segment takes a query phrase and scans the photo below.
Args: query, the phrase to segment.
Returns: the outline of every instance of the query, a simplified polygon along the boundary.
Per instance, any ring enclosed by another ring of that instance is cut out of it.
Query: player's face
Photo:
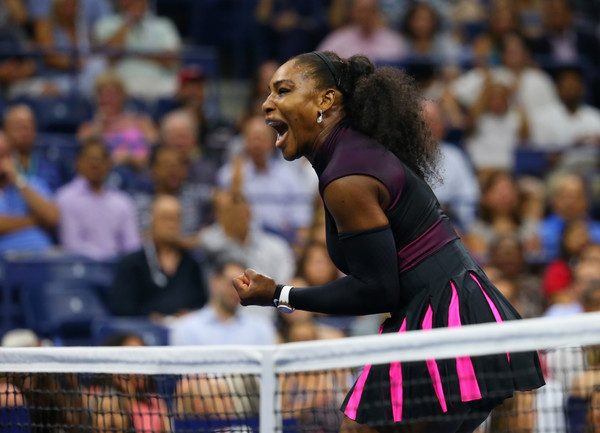
[[[263,105],[267,124],[275,129],[277,136],[275,145],[282,153],[286,160],[293,160],[303,156],[314,155],[316,138],[319,132],[316,122],[319,110],[318,105],[318,94],[315,89],[314,81],[301,68],[293,59],[281,66],[274,74],[269,85],[270,93]]]

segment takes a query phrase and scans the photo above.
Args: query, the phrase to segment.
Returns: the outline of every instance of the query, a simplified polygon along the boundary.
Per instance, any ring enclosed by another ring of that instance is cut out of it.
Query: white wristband
[[[290,305],[289,300],[289,296],[290,292],[293,287],[294,286],[283,286],[280,293],[279,299],[277,304],[277,308],[281,311],[286,313],[290,313],[294,311],[294,308]]]
[[[287,285],[282,288],[279,298],[279,302],[282,303],[282,302],[285,303],[289,304],[289,296],[290,292],[293,287],[294,286],[292,286]]]

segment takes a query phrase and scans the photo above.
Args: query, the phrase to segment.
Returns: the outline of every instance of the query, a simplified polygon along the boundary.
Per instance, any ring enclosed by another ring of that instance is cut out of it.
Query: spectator
[[[63,247],[68,251],[84,255],[94,259],[102,260],[133,252],[141,247],[134,205],[130,197],[124,193],[108,189],[104,184],[110,169],[110,159],[108,150],[100,140],[90,139],[81,146],[77,163],[78,176],[71,182],[60,189],[57,193],[56,202],[61,212],[61,219],[59,231],[59,240]]]
[[[80,3],[80,0],[52,0],[48,16],[44,18],[36,18],[34,22],[34,36],[38,47],[47,52],[43,59],[44,64],[42,81],[47,83],[42,93],[48,93],[66,94],[71,91],[76,91],[80,90],[90,94],[93,87],[94,77],[106,67],[106,63],[102,57],[91,55],[91,34],[86,27],[85,18],[81,19],[81,10],[87,2]]]
[[[456,65],[461,59],[461,48],[457,41],[449,34],[442,29],[443,25],[442,18],[434,6],[427,2],[421,1],[417,1],[410,5],[404,16],[401,28],[405,40],[409,48],[409,55],[411,60],[426,60],[444,65]]]
[[[317,286],[329,283],[336,280],[340,277],[340,273],[329,257],[326,245],[322,243],[313,241],[306,246],[301,257],[298,261],[298,277],[303,280],[306,286]]]
[[[16,415],[12,415],[16,418],[16,423],[25,423],[29,421],[26,417],[17,412],[20,408],[25,407],[27,403],[24,396],[19,388],[11,383],[10,377],[5,377],[0,380],[0,408],[3,412],[6,411],[10,412],[15,411]],[[11,423],[15,421],[11,420],[8,422]]]
[[[126,382],[115,375],[96,375],[91,377],[84,389],[82,394],[84,405],[89,412],[91,425],[99,431],[111,430],[117,433],[123,433],[134,430],[131,410],[132,400],[122,386]],[[143,340],[136,334],[117,333],[108,337],[101,345],[113,347],[123,347],[127,346],[134,347],[145,346]],[[137,415],[139,421],[140,414]],[[150,421],[147,425],[152,425]]]
[[[139,335],[135,334],[122,333],[118,333],[110,336],[104,341],[102,345],[105,346],[115,347],[118,346],[141,347],[146,345],[143,340]]]
[[[550,431],[565,432],[567,429],[563,413],[558,408],[562,406],[564,401],[564,395],[558,383],[551,379],[547,379],[546,385],[539,389],[527,392],[517,392],[494,410],[489,419],[489,427],[485,430],[492,433],[518,432],[522,433]]]
[[[586,93],[585,84],[581,71],[575,68],[566,68],[558,73],[557,82],[559,101],[556,103],[543,108],[533,115],[531,120],[532,140],[538,147],[555,150],[566,150],[572,147],[582,145],[600,145],[600,110],[584,103]]]
[[[225,419],[238,416],[242,418],[249,416],[247,410],[236,411],[236,399],[240,396],[259,395],[256,385],[251,389],[241,389],[242,394],[236,394],[231,384],[231,375],[201,374],[203,375],[185,375],[176,383],[173,411],[176,418],[184,425],[189,421],[190,427],[197,425],[198,420],[216,420],[215,424]]]
[[[243,273],[245,266],[237,262],[223,259],[217,264],[209,283],[209,303],[202,309],[188,314],[178,319],[171,328],[170,345],[207,345],[226,344],[263,345],[274,344],[276,340],[275,328],[269,319],[263,315],[258,315],[240,307],[239,298],[231,282],[236,277]]]
[[[115,73],[108,71],[97,77],[95,89],[97,109],[93,119],[80,126],[78,133],[78,137],[81,143],[94,136],[100,136],[110,149],[112,161],[116,165],[126,165],[137,171],[144,169],[147,165],[150,148],[158,139],[158,132],[151,118],[144,114],[128,112],[125,106],[127,98],[127,93],[122,81]]]
[[[269,92],[269,83],[273,75],[280,65],[276,60],[268,60],[258,65],[252,78],[252,85],[250,97],[248,101],[247,113],[250,116],[263,114],[262,105],[268,96]]]
[[[343,416],[337,409],[343,400],[352,376],[350,369],[336,369],[323,372],[303,372],[290,375],[280,375],[280,386],[282,398],[283,417],[288,418],[295,418],[301,431],[318,431],[324,433],[338,433]],[[296,342],[317,340],[319,335],[317,325],[311,319],[293,322],[291,325],[288,336],[288,342]]]
[[[196,65],[190,65],[181,69],[178,76],[178,87],[172,107],[188,110],[193,117],[197,126],[197,136],[196,140],[204,155],[221,163],[225,150],[222,143],[231,135],[231,126],[222,119],[217,105],[214,100],[210,100],[210,94],[216,90],[211,88],[206,75],[203,69]]]
[[[17,170],[28,178],[35,177],[45,182],[51,191],[55,191],[62,183],[59,167],[34,149],[36,140],[37,132],[35,115],[30,107],[24,104],[20,104],[8,108],[4,114],[4,129],[9,146],[11,147],[15,154],[15,161]]]
[[[20,389],[28,404],[29,416],[27,422],[30,426],[53,425],[60,425],[70,431],[81,431],[87,427],[87,418],[83,403],[84,398],[79,385],[78,375],[74,373],[64,373],[60,374],[43,372],[26,374],[17,374],[12,376],[14,385]],[[31,428],[32,431],[39,431],[44,429],[39,428]]]
[[[512,4],[508,2],[497,1],[492,3],[490,12],[488,18],[487,29],[475,38],[472,45],[474,61],[475,65],[479,67],[496,67],[502,65],[502,42],[505,36],[511,33],[520,33],[520,24],[518,15]]]
[[[542,314],[543,300],[540,277],[532,272],[525,260],[525,252],[522,244],[517,236],[503,235],[497,238],[490,246],[490,254],[489,265],[495,267],[499,271],[501,275],[513,288],[514,292],[511,301],[515,301],[513,305],[518,306],[518,310],[521,315],[526,318],[538,317]]]
[[[599,426],[598,411],[599,403],[598,398],[598,394],[600,390],[600,347],[596,345],[586,347],[582,348],[584,357],[585,369],[573,378],[570,388],[570,395],[567,401],[566,410],[567,418],[569,422],[569,432],[577,433],[596,432]],[[590,283],[584,292],[582,298],[582,304],[584,312],[595,312],[600,311],[600,281],[597,280]]]
[[[406,56],[408,52],[406,45],[400,34],[388,28],[384,24],[377,0],[353,0],[350,11],[351,23],[329,34],[320,44],[318,48],[321,51],[333,51],[344,59],[356,54],[364,54],[375,62],[397,62]]]
[[[166,147],[175,149],[179,151],[187,167],[187,181],[194,184],[198,188],[215,186],[216,181],[217,163],[218,162],[204,154],[201,145],[198,141],[198,126],[194,117],[189,111],[183,109],[179,109],[169,113],[162,118],[161,123],[161,130],[162,142]]]
[[[2,337],[0,346],[5,347],[40,347],[43,345],[47,345],[47,341],[42,341],[35,332],[29,329],[23,328],[13,329],[5,333]]]
[[[575,26],[575,12],[572,0],[545,0],[543,10],[544,31],[533,45],[534,52],[542,60],[550,61],[559,64],[585,64],[589,66],[598,65],[598,53],[600,46],[596,35]]]
[[[544,316],[549,317],[565,316],[580,313],[586,311],[584,307],[588,289],[595,283],[600,282],[600,244],[595,244],[591,243],[583,249],[577,262],[573,269],[573,277],[570,286],[566,289],[555,294],[551,299],[551,304],[544,314]],[[592,300],[595,305],[596,299],[595,294]]]
[[[120,60],[115,61],[115,69],[124,82],[128,93],[136,96],[149,97],[167,96],[174,94],[176,87],[177,67],[178,61],[177,56],[181,47],[180,37],[175,26],[168,18],[155,16],[149,9],[147,0],[119,0],[120,12],[103,18],[97,22],[94,31],[96,42],[111,52],[126,56]]]
[[[550,262],[544,269],[543,288],[545,296],[548,298],[548,304],[553,303],[553,297],[569,287],[572,282],[572,269],[577,262],[583,249],[590,243],[587,221],[583,220],[576,220],[569,223],[564,229],[562,233],[560,245],[560,250],[558,258]]]
[[[211,257],[218,257],[222,255],[235,258],[239,261],[245,262],[252,268],[269,275],[273,275],[280,281],[289,281],[294,274],[295,270],[294,254],[290,246],[279,236],[266,232],[259,227],[251,224],[251,214],[250,207],[244,197],[237,192],[217,191],[214,198],[215,222],[200,232],[198,242],[203,251]]]
[[[506,88],[510,90],[509,95],[512,103],[523,107],[528,116],[539,109],[557,101],[555,86],[548,74],[543,71],[532,66],[530,53],[523,37],[515,33],[508,33],[502,40],[502,65],[490,69],[486,66],[474,68],[454,81],[452,88],[453,93],[465,107],[470,107],[478,101],[483,90],[488,74],[491,74],[492,82],[502,83]]]
[[[475,215],[479,200],[479,186],[471,166],[464,153],[454,145],[443,141],[445,134],[445,126],[441,118],[439,104],[429,101],[425,103],[423,114],[433,136],[439,144],[441,153],[439,171],[443,179],[441,183],[432,187],[440,203],[447,212],[454,217],[454,222],[461,231],[467,231],[475,219]]]
[[[542,245],[545,260],[550,261],[558,257],[560,246],[560,239],[565,228],[570,222],[584,220],[588,222],[588,232],[591,242],[600,243],[600,223],[589,219],[589,203],[584,179],[577,175],[563,173],[555,176],[551,181],[549,187],[551,213],[541,222],[539,229],[539,235]]]
[[[112,2],[109,0],[78,0],[78,12],[77,17],[78,21],[77,26],[80,32],[87,33],[88,37],[91,36],[91,31],[98,20],[112,13]],[[47,27],[51,18],[53,2],[53,0],[26,0],[29,17],[33,23],[34,33],[38,33],[40,28]]]
[[[59,223],[59,211],[51,201],[52,197],[50,192],[44,181],[31,174],[26,177],[17,171],[17,165],[12,158],[9,144],[2,133],[0,140],[0,253],[11,251],[45,251],[51,247],[52,241],[47,231],[52,229]]]
[[[162,145],[154,149],[150,162],[150,166],[152,181],[150,187],[146,188],[133,189],[131,193],[137,210],[139,225],[142,232],[146,232],[150,226],[150,212],[156,195],[171,195],[177,197],[181,206],[181,213],[182,235],[186,237],[195,236],[200,228],[208,223],[210,219],[207,192],[205,188],[197,188],[194,183],[186,181],[188,170],[188,166],[178,149]],[[194,241],[189,245],[194,247]]]
[[[298,261],[297,279],[301,280],[301,285],[296,287],[320,286],[336,280],[341,276],[338,270],[331,260],[327,251],[327,246],[323,243],[313,241],[306,245]],[[332,338],[344,337],[352,329],[356,316],[346,316],[318,314],[313,317],[318,326],[319,335],[324,336],[326,328],[332,330],[327,334]]]
[[[275,138],[272,130],[265,124],[264,116],[254,116],[246,121],[243,127],[244,150],[241,156],[241,170],[239,174],[244,196],[248,199],[252,209],[252,214],[257,224],[262,225],[265,229],[282,235],[288,239],[293,240],[298,229],[310,225],[313,199],[316,194],[316,189],[307,184],[302,177],[299,170],[295,170],[281,159],[279,155],[275,155]],[[235,162],[231,162],[221,167],[217,174],[218,185],[223,189],[228,189],[234,181]]]
[[[467,234],[465,241],[470,251],[484,261],[491,245],[498,237],[505,235],[516,236],[522,243],[526,254],[537,246],[536,238],[538,221],[525,217],[520,213],[521,203],[519,190],[514,179],[508,172],[500,171],[493,171],[482,174],[481,179],[482,196],[477,219]]]
[[[256,9],[256,19],[259,24],[259,28],[261,40],[260,44],[266,52],[262,55],[266,58],[276,58],[281,64],[294,56],[304,52],[311,51],[323,35],[325,28],[324,18],[325,14],[325,7],[322,1],[316,0],[259,0]]]
[[[270,345],[276,342],[275,328],[269,317],[240,307],[238,296],[230,281],[244,271],[245,265],[222,256],[215,261],[215,266],[209,281],[210,301],[204,308],[181,317],[172,324],[170,335],[170,344],[183,346],[188,345],[241,345]],[[182,419],[200,416],[206,419],[229,417],[245,417],[258,415],[258,385],[255,378],[250,375],[233,376],[229,375],[200,375],[185,377],[178,382],[176,389],[175,414]]]
[[[27,19],[27,8],[23,0],[8,0],[0,3],[0,45],[1,49],[0,58],[0,92],[4,95],[10,90],[12,86],[24,79],[31,77],[36,70],[34,60],[25,56],[26,52],[29,48],[26,34],[24,30],[24,25]]]
[[[128,374],[121,374],[113,376],[113,382],[115,387],[122,396],[129,401],[128,407],[130,412],[131,425],[134,431],[148,433],[168,433],[172,431],[167,405],[158,392],[158,386],[155,377],[150,375]]]
[[[466,146],[469,155],[477,170],[488,169],[497,169],[510,170],[514,165],[514,152],[519,143],[528,139],[529,135],[527,116],[525,111],[511,104],[509,89],[502,84],[491,82],[492,78],[488,74],[481,93],[475,104],[470,107],[468,119]]]
[[[175,197],[162,195],[157,197],[152,209],[152,223],[151,238],[144,245],[143,249],[123,258],[118,267],[114,283],[109,295],[109,302],[113,314],[123,316],[149,316],[180,315],[203,306],[207,299],[201,266],[188,252],[181,248],[179,240],[181,236],[181,206]]]

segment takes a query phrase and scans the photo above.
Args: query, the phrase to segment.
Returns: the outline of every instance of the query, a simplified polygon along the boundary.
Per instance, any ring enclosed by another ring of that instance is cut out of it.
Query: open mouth
[[[269,120],[265,123],[276,131],[277,135],[275,146],[277,147],[281,147],[284,141],[287,136],[288,130],[289,129],[287,124],[281,121],[273,120]]]

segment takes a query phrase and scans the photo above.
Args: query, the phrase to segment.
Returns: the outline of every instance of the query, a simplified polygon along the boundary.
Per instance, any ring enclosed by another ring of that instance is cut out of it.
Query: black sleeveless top
[[[400,273],[411,268],[449,242],[458,238],[447,217],[443,212],[434,194],[425,181],[418,176],[389,150],[369,137],[350,128],[346,121],[341,121],[329,135],[318,151],[313,161],[313,166],[319,178],[319,188],[321,196],[329,183],[341,177],[352,175],[366,175],[376,178],[389,190],[390,204],[385,212],[390,224],[395,242]],[[327,243],[330,256],[335,265],[344,273],[348,271],[334,219],[325,206]]]

